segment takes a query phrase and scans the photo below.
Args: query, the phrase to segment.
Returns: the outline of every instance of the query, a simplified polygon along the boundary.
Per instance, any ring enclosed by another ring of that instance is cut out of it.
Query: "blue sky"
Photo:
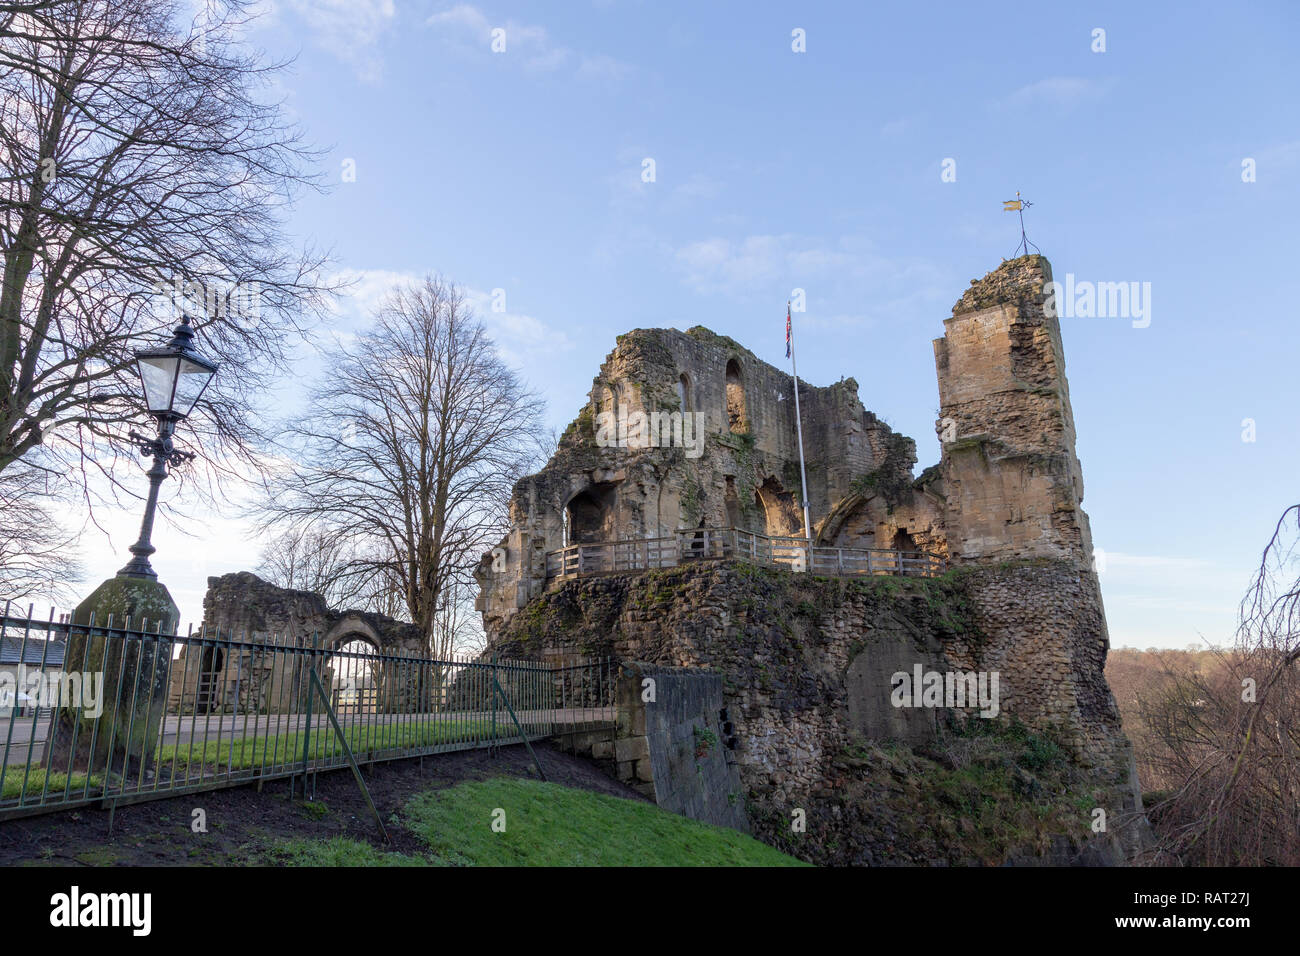
[[[1095,541],[1106,556],[1102,582],[1114,645],[1175,646],[1230,638],[1238,598],[1279,513],[1297,499],[1296,260],[1300,165],[1300,6],[1171,4],[1150,11],[1127,4],[918,5],[598,2],[457,4],[406,0],[274,0],[252,37],[273,55],[298,58],[276,86],[293,116],[326,153],[329,192],[302,201],[291,225],[297,237],[328,245],[358,285],[319,336],[350,332],[392,281],[437,271],[467,287],[512,359],[547,400],[550,423],[561,429],[576,413],[617,333],[636,327],[708,325],[782,366],[785,301],[795,287],[807,290],[808,312],[795,318],[801,376],[818,385],[855,376],[865,405],[918,441],[921,468],[939,459],[932,341],[967,284],[1010,255],[1019,238],[1016,217],[1000,208],[1019,189],[1032,203],[1026,226],[1060,278],[1151,283],[1151,325],[1136,329],[1127,318],[1063,319],[1067,365]],[[154,563],[189,617],[199,618],[205,576],[248,566],[248,526],[213,514],[201,555],[171,553],[164,537]],[[100,539],[86,542],[92,581],[119,566],[138,517],[112,522],[114,553]],[[507,313],[486,310],[490,290],[505,289]],[[275,391],[276,404],[292,410],[299,389]],[[493,28],[505,29],[505,52],[491,51]],[[792,30],[805,31],[807,52],[792,51]],[[1242,182],[1243,160],[1254,159],[1255,182]],[[955,161],[956,181],[942,181],[945,158]],[[1243,419],[1255,420],[1255,441],[1243,441]],[[654,159],[655,182],[642,182],[645,159]],[[1105,30],[1105,52],[1092,51],[1096,28]]]

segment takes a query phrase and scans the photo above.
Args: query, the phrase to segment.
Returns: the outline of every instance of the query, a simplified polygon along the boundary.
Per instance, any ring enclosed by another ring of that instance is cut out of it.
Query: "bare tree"
[[[257,572],[272,583],[285,588],[315,592],[324,596],[331,607],[351,606],[360,592],[358,587],[344,588],[340,586],[340,574],[347,564],[349,556],[340,539],[324,527],[291,528],[269,539],[261,551]]]
[[[214,477],[251,459],[256,444],[254,398],[265,377],[253,371],[282,366],[292,339],[329,290],[318,280],[323,257],[286,248],[283,217],[300,187],[319,185],[305,170],[315,155],[263,92],[280,65],[263,65],[241,40],[251,5],[247,0],[212,0],[196,15],[176,0],[36,0],[0,3],[0,473],[22,460],[80,480],[80,491],[100,472],[112,482],[128,421],[139,423],[132,351],[164,340],[181,311],[194,317],[202,347],[225,366],[189,420]]]
[[[44,472],[19,465],[0,473],[0,608],[7,602],[39,598],[57,603],[71,600],[83,573],[73,534],[66,529],[48,507],[50,478]]]
[[[369,611],[399,620],[409,620],[406,604],[399,586],[383,568],[377,568],[368,576],[358,573],[358,563],[354,550],[347,545],[344,538],[322,523],[291,526],[268,540],[261,553],[257,573],[278,586],[322,594],[331,608]]]
[[[1169,674],[1169,686],[1144,708],[1144,723],[1152,728],[1160,772],[1177,783],[1170,797],[1153,808],[1163,852],[1176,861],[1219,865],[1300,864],[1300,504],[1284,511],[1265,550],[1252,586],[1243,602],[1235,647],[1217,652],[1212,667]]]
[[[447,657],[465,637],[465,604],[472,586],[472,569],[484,549],[503,532],[510,490],[535,456],[541,416],[539,401],[503,362],[457,288],[439,278],[394,292],[377,315],[374,326],[350,348],[340,347],[332,354],[322,381],[312,392],[309,412],[289,425],[282,438],[297,466],[268,480],[268,493],[258,511],[274,525],[295,530],[326,527],[351,554],[338,580],[373,582],[377,578],[403,597],[407,617],[422,628],[432,653]]]

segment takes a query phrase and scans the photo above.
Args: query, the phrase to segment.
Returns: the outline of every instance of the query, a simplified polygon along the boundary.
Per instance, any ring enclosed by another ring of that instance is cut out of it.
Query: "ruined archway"
[[[748,431],[744,385],[739,362],[733,358],[727,362],[725,374],[725,384],[728,430],[732,433],[742,433]]]
[[[917,553],[919,549],[911,534],[904,528],[899,528],[894,535],[890,545],[893,550],[908,553]]]
[[[691,392],[691,385],[689,377],[686,373],[682,373],[679,377],[677,385],[677,393],[682,413],[685,414],[694,410],[693,398]]]
[[[353,632],[336,639],[334,649],[325,660],[322,677],[330,697],[332,705],[338,715],[370,714],[378,712],[378,694],[381,681],[381,663],[378,659],[380,652],[378,645],[369,637],[359,632]]]
[[[598,482],[572,497],[566,506],[567,529],[565,545],[617,540],[616,497],[617,482]]]
[[[803,535],[802,514],[793,492],[786,491],[779,480],[773,476],[768,476],[755,492],[755,499],[763,517],[765,534],[776,537]]]
[[[877,504],[878,498],[874,496],[869,497],[854,492],[840,501],[821,523],[817,536],[817,545],[856,549],[872,549],[878,547],[876,530],[884,512],[884,506]]]

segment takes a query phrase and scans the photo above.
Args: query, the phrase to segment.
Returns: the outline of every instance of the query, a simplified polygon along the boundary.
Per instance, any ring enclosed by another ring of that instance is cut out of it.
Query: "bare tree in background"
[[[369,576],[356,573],[355,553],[345,543],[344,539],[322,524],[290,526],[269,540],[261,552],[257,573],[272,583],[285,588],[315,592],[323,596],[330,607],[339,610],[365,610],[399,620],[409,620],[406,604],[399,585],[382,571]]]
[[[79,553],[73,540],[73,534],[66,529],[49,507],[49,476],[40,471],[19,465],[0,473],[0,609],[6,602],[39,599],[59,603],[72,600],[76,586],[83,576]]]
[[[272,525],[295,531],[326,528],[350,555],[338,578],[345,586],[388,587],[403,598],[407,618],[422,628],[432,653],[443,658],[462,646],[472,622],[464,607],[473,588],[472,570],[482,553],[504,530],[509,492],[535,457],[542,413],[538,401],[503,362],[456,286],[430,277],[417,285],[394,292],[356,345],[335,350],[320,384],[311,392],[310,411],[290,424],[283,437],[295,466],[268,480],[268,493],[259,511]]]
[[[1243,603],[1235,647],[1217,653],[1214,667],[1169,675],[1169,686],[1145,706],[1143,717],[1156,739],[1157,767],[1165,777],[1180,781],[1168,799],[1152,808],[1164,854],[1178,862],[1211,865],[1300,865],[1300,504],[1283,513],[1263,554],[1255,580]]]
[[[222,472],[250,462],[258,439],[254,401],[269,369],[281,367],[304,314],[317,310],[328,291],[318,279],[323,257],[286,248],[283,217],[299,188],[319,183],[303,170],[315,157],[275,103],[262,99],[279,66],[262,64],[240,41],[253,4],[247,0],[210,0],[202,10],[171,0],[0,0],[0,474],[20,462],[66,479],[93,504],[92,479],[102,473],[115,488],[114,467],[123,450],[134,460],[125,426],[141,422],[133,349],[165,342],[181,311],[193,316],[202,348],[224,367],[188,421],[207,462],[205,492]]]
[[[270,582],[284,588],[315,592],[325,597],[329,605],[336,608],[350,607],[360,594],[357,587],[341,588],[340,575],[347,563],[349,556],[340,539],[322,527],[290,528],[271,538],[262,549],[257,572]]]

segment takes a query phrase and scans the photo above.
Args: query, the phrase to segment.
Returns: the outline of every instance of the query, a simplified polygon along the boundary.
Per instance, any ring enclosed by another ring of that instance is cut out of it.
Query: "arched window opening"
[[[796,501],[794,493],[785,491],[780,481],[772,476],[768,476],[755,492],[756,502],[764,525],[758,530],[770,536],[800,536],[804,534],[801,509]]]
[[[689,377],[684,373],[679,376],[677,387],[677,392],[682,413],[688,413],[693,411],[693,403],[691,393]]]
[[[728,430],[733,433],[741,433],[747,430],[745,399],[744,388],[739,364],[736,359],[731,359],[726,366],[726,395]]]

